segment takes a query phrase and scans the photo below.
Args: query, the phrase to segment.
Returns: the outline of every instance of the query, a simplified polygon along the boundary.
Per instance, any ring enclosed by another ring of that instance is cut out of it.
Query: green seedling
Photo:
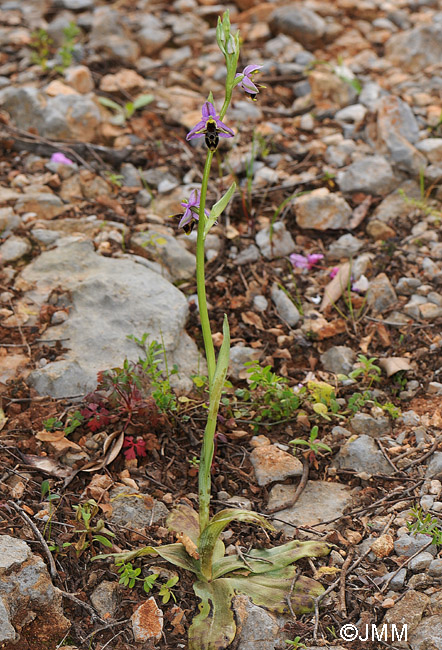
[[[51,493],[50,484],[48,480],[44,480],[41,485],[41,495],[43,499],[47,494],[47,499],[49,503],[49,515],[48,519],[45,524],[43,535],[47,540],[49,542],[51,539],[51,534],[52,520],[57,508],[52,504],[56,501],[60,500],[60,495]]]
[[[72,64],[73,56],[76,40],[81,32],[80,30],[74,22],[70,22],[68,26],[63,29],[64,38],[61,46],[56,55],[61,59],[61,64],[55,66],[55,70],[61,74]]]
[[[99,97],[98,101],[105,107],[114,111],[114,115],[110,120],[111,125],[124,126],[129,119],[134,115],[135,111],[142,109],[154,100],[154,96],[150,93],[141,95],[133,101],[126,102],[125,104],[120,104],[115,101],[105,97]]]
[[[420,506],[414,506],[410,512],[410,516],[416,521],[407,523],[407,526],[411,533],[416,534],[420,533],[432,537],[432,543],[436,545],[442,545],[442,524],[440,520],[434,517],[429,513],[424,513]]]
[[[340,407],[337,401],[333,386],[324,382],[309,381],[307,384],[308,397],[308,401],[312,403],[312,408],[315,413],[324,419],[330,421],[333,416],[338,417],[344,417],[339,413]]]
[[[303,643],[301,642],[301,638],[300,636],[296,636],[294,640],[290,640],[286,639],[285,642],[289,645],[295,650],[303,649],[307,650],[307,646]]]
[[[155,573],[149,574],[144,577],[140,577],[141,572],[141,568],[134,568],[131,562],[116,562],[116,565],[120,574],[119,583],[126,587],[133,588],[137,582],[142,582],[144,591],[148,594],[157,583],[156,582],[160,574]],[[167,582],[162,585],[159,585],[159,595],[162,599],[162,604],[167,604],[171,597],[176,603],[176,598],[172,590],[179,580],[178,576],[172,576]]]
[[[120,188],[123,185],[124,175],[106,171],[105,174],[107,179],[110,183],[116,187]]]
[[[99,543],[108,548],[112,548],[113,544],[110,538],[116,537],[114,533],[106,528],[103,520],[99,519],[93,526],[92,521],[99,512],[99,507],[94,499],[90,499],[84,503],[73,506],[76,516],[76,524],[82,527],[74,529],[74,533],[81,535],[76,543],[72,544],[79,557],[87,548],[92,547],[94,543]]]
[[[304,445],[309,447],[310,452],[315,456],[319,455],[321,451],[325,451],[331,453],[332,449],[328,445],[317,440],[319,430],[318,426],[314,426],[311,430],[310,435],[308,440],[298,438],[293,440],[289,442],[289,444],[298,445]]]
[[[305,391],[302,389],[296,393],[292,388],[288,386],[288,380],[284,377],[280,376],[273,372],[270,365],[263,367],[262,368],[257,360],[245,363],[249,376],[250,390],[258,392],[258,397],[254,404],[259,410],[258,414],[255,418],[256,422],[265,421],[278,421],[290,418],[299,407],[300,403],[300,395]]]
[[[349,373],[348,377],[354,380],[359,379],[370,388],[375,382],[379,382],[381,378],[381,370],[379,366],[375,365],[376,357],[368,358],[365,355],[359,354],[357,360],[358,367]]]
[[[47,65],[53,43],[53,41],[45,29],[41,28],[31,33],[31,38],[30,47],[32,48],[31,59],[32,63],[40,66],[44,71],[47,69]]]
[[[175,364],[170,372],[169,369],[164,342],[159,343],[155,340],[148,342],[149,335],[145,332],[140,339],[132,335],[128,336],[127,338],[134,341],[144,351],[145,357],[139,359],[139,363],[143,372],[149,380],[151,385],[151,393],[159,410],[163,412],[177,410],[177,401],[175,396],[171,389],[169,377],[179,371]],[[163,375],[163,371],[160,369],[161,357],[163,361],[165,369],[165,378]]]
[[[256,70],[256,66],[248,66],[237,77],[237,68],[240,46],[238,33],[232,35],[228,10],[218,20],[216,32],[217,42],[225,58],[227,69],[224,101],[218,113],[211,93],[201,109],[201,120],[186,136],[188,140],[203,137],[208,148],[203,172],[200,192],[193,190],[189,198],[180,225],[188,232],[197,226],[196,273],[199,313],[207,363],[209,391],[209,402],[200,458],[198,482],[198,511],[181,503],[171,512],[166,522],[169,530],[177,535],[177,543],[146,547],[112,555],[116,561],[131,562],[135,557],[159,556],[172,564],[193,574],[194,580],[193,589],[200,601],[199,612],[193,620],[189,630],[188,650],[222,650],[230,645],[235,638],[236,626],[232,603],[234,596],[239,593],[249,596],[256,605],[261,605],[272,611],[301,614],[314,611],[316,598],[325,592],[323,586],[316,580],[299,574],[294,564],[301,558],[326,556],[330,550],[327,544],[321,541],[291,541],[279,547],[267,549],[250,549],[246,556],[226,555],[221,533],[234,522],[257,525],[269,530],[275,530],[267,518],[258,513],[242,509],[226,508],[211,516],[211,472],[215,449],[215,439],[219,408],[229,363],[230,349],[230,331],[227,316],[223,320],[223,340],[217,356],[213,341],[206,295],[205,264],[205,238],[226,208],[235,190],[235,182],[210,209],[206,209],[206,200],[212,162],[220,137],[233,137],[234,131],[223,122],[235,87],[244,82],[250,67]]]

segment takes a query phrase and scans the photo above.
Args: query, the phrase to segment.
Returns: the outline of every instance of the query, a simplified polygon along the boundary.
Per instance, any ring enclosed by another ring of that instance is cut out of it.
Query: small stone
[[[94,608],[97,610],[100,617],[106,620],[109,616],[113,618],[116,612],[118,605],[118,593],[120,588],[118,583],[104,580],[98,585],[90,595],[90,599]]]
[[[401,277],[398,282],[395,288],[397,295],[403,295],[408,296],[412,295],[413,291],[421,285],[421,281],[417,278]]]
[[[390,281],[385,273],[381,273],[372,281],[366,295],[367,303],[376,313],[382,313],[390,307],[398,300],[394,289]]]
[[[434,164],[442,163],[442,138],[428,138],[423,140],[422,140],[416,145],[419,151],[423,152],[430,162]]]
[[[442,479],[442,452],[437,451],[433,453],[430,459],[425,476],[428,478],[437,478]]]
[[[392,228],[383,222],[379,220],[373,219],[367,224],[366,231],[369,236],[376,241],[382,240],[386,240],[392,238],[396,236],[396,231]]]
[[[367,111],[366,107],[361,104],[353,104],[342,109],[337,112],[334,117],[338,121],[346,123],[358,123],[364,120]]]
[[[327,371],[336,374],[341,374],[348,375],[352,370],[355,359],[355,353],[351,348],[344,346],[333,346],[323,353],[320,358],[324,368]]]
[[[316,525],[342,515],[345,509],[351,502],[351,490],[345,485],[334,482],[309,480],[305,489],[296,504],[277,513],[276,519],[271,521],[278,530],[282,530],[287,536],[294,537],[294,526],[307,526]],[[270,492],[268,505],[269,509],[286,504],[293,496],[297,488],[297,485],[275,485]]]
[[[430,302],[425,302],[419,306],[419,311],[422,318],[429,321],[438,318],[442,315],[442,307]]]
[[[160,51],[172,37],[172,32],[168,29],[163,29],[152,26],[146,25],[137,33],[137,40],[141,48],[142,54],[146,56],[151,57]]]
[[[393,470],[387,461],[371,436],[367,435],[359,435],[355,440],[351,440],[345,443],[333,460],[333,466],[336,467],[353,470],[357,472],[365,472],[371,474],[380,474],[391,475]]]
[[[272,444],[255,448],[250,455],[250,459],[254,469],[256,478],[259,486],[263,486],[276,481],[281,481],[289,477],[302,475],[303,469],[302,463],[293,455],[281,450]]]
[[[116,525],[129,526],[141,528],[157,523],[165,519],[169,512],[163,502],[153,499],[149,494],[135,493],[128,487],[116,487],[111,490],[110,495],[112,502],[113,510],[109,520]]]
[[[413,555],[425,546],[432,540],[430,536],[419,533],[413,535],[406,533],[397,539],[394,545],[396,554],[402,556],[410,557]],[[427,551],[434,557],[437,551],[436,547],[433,544],[424,550]]]
[[[402,568],[396,575],[394,575],[389,584],[390,589],[394,591],[400,591],[403,587],[407,576],[407,572],[406,568]],[[392,572],[385,575],[384,578],[385,582],[392,574]]]
[[[442,577],[442,558],[438,558],[440,559],[433,559],[430,564],[428,568],[428,572],[430,576],[435,577]]]
[[[236,265],[242,265],[255,262],[259,259],[260,255],[259,249],[253,244],[250,244],[247,248],[243,250],[236,256],[235,261]]]
[[[404,625],[407,625],[407,635],[412,634],[416,629],[429,602],[429,597],[425,594],[409,589],[405,594],[403,598],[398,601],[393,607],[387,611],[383,619],[382,623],[387,624],[388,642],[391,642],[391,632],[394,623],[400,634]],[[381,625],[379,629],[383,629]]]
[[[442,395],[442,383],[433,381],[429,383],[428,388],[428,392],[429,394],[438,395]]]
[[[295,250],[296,246],[290,233],[286,230],[285,225],[281,222],[276,222],[273,226],[272,236],[270,236],[270,226],[258,232],[256,236],[256,243],[265,257],[269,259],[274,259],[280,257],[284,257],[291,254]]]
[[[233,379],[244,379],[249,376],[245,363],[254,361],[260,357],[261,353],[258,349],[240,345],[235,345],[231,347],[230,352],[229,368],[228,373]]]
[[[323,231],[329,229],[340,229],[348,227],[349,221],[352,215],[352,209],[342,196],[335,193],[331,193],[327,188],[318,188],[309,193],[303,195],[296,198],[293,204],[297,223],[301,228],[318,230]]]
[[[358,239],[350,233],[343,235],[330,245],[329,252],[329,256],[336,259],[340,259],[353,257],[360,249],[364,244],[363,240]]]
[[[275,305],[278,314],[284,322],[285,321],[291,327],[295,326],[298,322],[300,318],[299,311],[283,290],[282,290],[274,283],[271,290],[271,298]]]
[[[79,93],[86,94],[94,90],[94,82],[90,71],[88,67],[80,64],[79,66],[71,67],[66,70],[64,74],[67,83]]]
[[[0,208],[0,231],[2,238],[3,238],[9,235],[20,226],[21,220],[19,216],[15,213],[11,207]],[[0,192],[0,202],[1,200],[1,189]]]
[[[440,650],[442,647],[442,614],[425,617],[418,625],[411,637],[407,636],[410,643],[410,647],[414,650]],[[434,608],[430,606],[429,608],[431,612],[434,612]]]
[[[437,65],[442,58],[442,25],[438,22],[419,25],[413,29],[402,32],[392,35],[386,43],[385,55],[392,63],[408,73],[419,73],[419,71],[425,69],[434,64]]]
[[[274,34],[281,33],[285,34],[293,38],[307,49],[311,49],[322,45],[322,38],[324,34],[326,26],[325,20],[309,8],[298,5],[290,5],[277,8],[270,17],[270,25],[271,29]]]
[[[253,305],[255,309],[261,312],[265,312],[267,310],[268,306],[268,302],[266,298],[264,296],[260,295],[256,295],[253,299]]]
[[[145,642],[151,640],[158,640],[162,637],[163,623],[163,613],[161,609],[159,609],[153,596],[138,607],[137,608],[131,618],[133,632],[135,643]]]
[[[169,272],[174,281],[188,279],[194,276],[195,270],[195,256],[186,249],[176,238],[171,235],[153,230],[147,230],[149,231],[136,233],[131,239],[131,245],[135,253],[147,258],[161,263]]]
[[[314,120],[311,114],[307,113],[301,117],[299,125],[300,129],[306,131],[310,132],[314,130],[314,126],[315,126]]]
[[[383,195],[387,194],[397,187],[398,182],[393,173],[391,166],[384,157],[377,155],[363,158],[353,163],[344,170],[337,172],[337,182],[341,191],[345,193],[362,192],[368,194],[379,195]]]
[[[392,536],[388,534],[383,534],[372,543],[371,548],[372,552],[379,558],[384,558],[391,554],[394,549],[394,541]]]
[[[364,434],[373,438],[380,438],[389,434],[391,430],[391,427],[389,418],[385,416],[374,417],[368,414],[359,412],[355,414],[350,423],[352,430],[359,434]]]
[[[0,246],[0,263],[7,264],[18,260],[29,253],[31,250],[31,245],[28,239],[12,235]]]
[[[414,573],[419,573],[425,571],[430,565],[433,560],[433,555],[428,552],[422,552],[410,560],[408,566],[410,570]]]

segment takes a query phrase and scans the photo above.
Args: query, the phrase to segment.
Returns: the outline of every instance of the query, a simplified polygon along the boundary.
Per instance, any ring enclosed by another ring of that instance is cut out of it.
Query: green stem
[[[215,370],[215,354],[208,312],[207,303],[205,281],[205,255],[204,246],[205,242],[204,233],[204,228],[206,219],[204,210],[206,201],[207,189],[213,155],[213,151],[208,151],[203,173],[200,198],[199,218],[197,236],[196,265],[197,292],[200,318],[208,369],[209,391],[211,387]]]

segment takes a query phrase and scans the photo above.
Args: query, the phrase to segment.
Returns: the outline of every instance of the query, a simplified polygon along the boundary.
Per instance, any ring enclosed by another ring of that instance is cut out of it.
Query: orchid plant
[[[246,554],[226,556],[224,544],[220,538],[222,531],[234,521],[257,524],[268,530],[275,530],[265,516],[248,510],[227,508],[210,517],[211,474],[218,409],[229,363],[230,337],[228,321],[225,314],[223,324],[223,340],[217,359],[215,353],[206,298],[204,244],[206,236],[229,202],[235,190],[235,182],[209,211],[205,206],[212,159],[220,138],[231,138],[235,133],[224,121],[234,87],[238,85],[255,99],[260,89],[249,78],[262,67],[250,64],[240,73],[236,73],[239,54],[239,33],[232,35],[228,11],[218,21],[216,35],[218,44],[225,58],[227,69],[224,102],[219,113],[216,112],[212,93],[203,105],[201,119],[187,134],[187,140],[204,137],[208,149],[200,190],[193,190],[188,201],[181,203],[185,209],[179,225],[189,233],[197,223],[196,276],[200,318],[208,368],[209,406],[199,465],[199,513],[185,505],[180,505],[172,511],[167,520],[168,529],[177,535],[177,543],[153,547],[149,546],[129,552],[113,554],[117,562],[127,562],[146,555],[159,556],[177,566],[195,574],[194,591],[202,602],[189,630],[189,650],[219,650],[228,646],[234,639],[236,630],[232,601],[236,594],[241,593],[250,597],[254,603],[279,612],[305,613],[314,610],[314,599],[325,591],[320,583],[308,577],[299,576],[294,564],[300,558],[328,555],[329,547],[323,542],[294,540],[277,548],[252,550]]]

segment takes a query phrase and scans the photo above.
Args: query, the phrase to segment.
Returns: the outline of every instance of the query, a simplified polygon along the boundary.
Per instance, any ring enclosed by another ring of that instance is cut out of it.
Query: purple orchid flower
[[[252,100],[256,100],[256,96],[259,92],[259,88],[265,88],[265,86],[259,84],[257,85],[254,83],[251,77],[259,71],[263,66],[261,65],[252,64],[245,67],[242,73],[236,74],[235,78],[242,77],[241,81],[238,84],[244,91],[250,95]]]
[[[220,118],[211,102],[207,101],[203,104],[202,111],[202,120],[196,124],[186,136],[187,141],[204,136],[206,144],[210,151],[215,151],[219,142],[219,138],[229,138],[234,136],[233,130],[223,123]]]
[[[200,191],[195,189],[191,193],[189,197],[188,201],[184,201],[180,204],[185,208],[184,214],[183,214],[179,223],[179,227],[184,229],[187,234],[190,234],[195,224],[199,220],[200,198]],[[209,217],[209,213],[205,208],[205,213],[207,217]]]
[[[310,254],[305,256],[298,254],[290,254],[290,260],[295,268],[298,268],[310,270],[315,265],[324,257],[322,254]]]
[[[54,162],[60,164],[70,165],[74,164],[73,161],[68,158],[61,152],[56,152],[54,153],[53,153],[50,159],[50,162]]]

